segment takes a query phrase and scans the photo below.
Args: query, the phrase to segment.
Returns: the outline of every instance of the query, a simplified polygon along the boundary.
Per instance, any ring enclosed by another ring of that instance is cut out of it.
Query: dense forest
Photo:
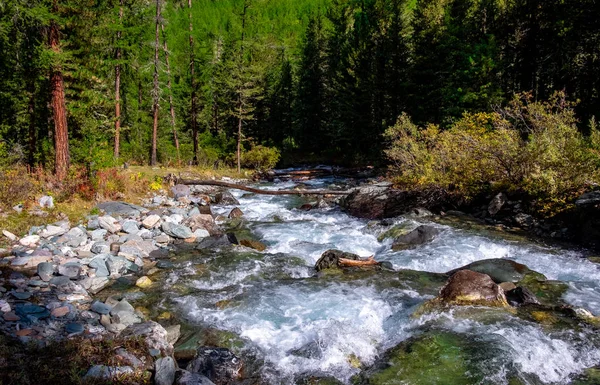
[[[382,159],[386,131],[403,112],[418,124],[434,123],[442,129],[449,128],[466,113],[497,111],[525,91],[531,101],[549,100],[556,91],[562,91],[574,108],[578,130],[589,135],[591,118],[600,110],[600,2],[592,0],[151,0],[7,0],[0,2],[0,163],[40,165],[64,175],[70,162],[102,167],[124,163],[226,165],[278,159],[280,151],[284,161],[364,162]]]

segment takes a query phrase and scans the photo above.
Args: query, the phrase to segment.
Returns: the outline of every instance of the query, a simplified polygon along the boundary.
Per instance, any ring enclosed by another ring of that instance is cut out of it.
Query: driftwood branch
[[[237,189],[263,195],[348,195],[353,191],[325,190],[308,190],[304,189],[292,190],[266,190],[254,188],[239,184],[212,180],[196,180],[178,179],[176,183],[186,185],[203,185],[216,186]]]
[[[375,265],[379,265],[379,262],[378,262],[374,260],[374,256],[371,256],[366,259],[355,260],[343,258],[338,258],[338,265],[341,267],[355,267],[364,266]]]

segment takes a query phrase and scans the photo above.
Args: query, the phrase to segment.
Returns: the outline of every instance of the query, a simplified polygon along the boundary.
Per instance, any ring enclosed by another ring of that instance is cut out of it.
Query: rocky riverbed
[[[348,212],[364,217],[351,206],[366,208],[370,214],[381,209],[389,219],[362,220],[341,211],[336,197],[263,196],[205,186],[176,186],[137,205],[121,202],[99,203],[97,213],[78,225],[63,221],[30,230],[22,239],[6,233],[15,243],[0,258],[0,331],[26,344],[50,345],[76,339],[95,341],[126,340],[142,341],[143,349],[128,351],[121,342],[107,362],[92,362],[80,375],[87,381],[119,382],[131,375],[159,384],[301,383],[426,384],[460,384],[491,383],[522,384],[595,383],[593,367],[600,363],[600,342],[597,338],[600,289],[594,282],[600,277],[598,266],[576,251],[537,245],[528,240],[462,219],[458,223],[433,214],[409,197],[405,209],[389,214],[399,199],[384,183],[372,183],[341,203]],[[347,189],[355,183],[343,179],[327,178],[299,182],[271,183],[260,188],[318,188]],[[517,348],[519,340],[526,341],[522,351]]]

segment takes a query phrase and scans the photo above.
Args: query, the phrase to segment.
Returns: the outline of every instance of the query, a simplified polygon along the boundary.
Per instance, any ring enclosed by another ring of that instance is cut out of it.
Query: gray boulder
[[[124,202],[114,201],[109,202],[104,202],[97,205],[97,208],[101,210],[110,215],[133,216],[138,216],[142,213],[148,211],[144,208],[139,206]]]
[[[392,250],[402,250],[410,247],[416,245],[425,244],[423,243],[431,242],[440,231],[436,228],[432,226],[428,225],[421,225],[414,230],[406,234],[401,235],[394,239],[392,246]]]
[[[190,238],[194,235],[188,226],[167,222],[163,222],[161,229],[168,235],[175,238],[184,239]]]

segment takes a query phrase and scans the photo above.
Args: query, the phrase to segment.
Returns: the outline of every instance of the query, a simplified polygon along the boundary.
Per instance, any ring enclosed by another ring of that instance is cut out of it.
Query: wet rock
[[[200,241],[196,247],[198,249],[216,249],[231,246],[233,242],[231,242],[229,238],[229,234],[225,235],[213,236],[205,238]],[[235,244],[237,244],[237,239],[235,239]],[[234,237],[236,235],[230,234]]]
[[[436,228],[432,226],[428,225],[421,225],[414,230],[404,235],[401,235],[395,238],[391,248],[394,250],[402,250],[410,247],[416,245],[425,244],[423,243],[431,242],[440,231]]]
[[[181,334],[181,325],[172,325],[167,327],[166,326],[166,330],[168,335],[168,342],[173,345],[177,342]]]
[[[145,208],[125,202],[112,201],[110,202],[104,202],[97,205],[97,208],[103,211],[109,215],[134,216],[138,216],[142,213],[147,211]]]
[[[501,193],[497,194],[490,202],[487,209],[489,214],[493,216],[497,214],[500,211],[507,201],[507,198],[505,194],[501,192]]]
[[[174,383],[175,379],[176,366],[174,361],[172,357],[166,357],[160,358],[155,362],[155,370],[154,381],[155,385],[171,385]]]
[[[320,271],[328,269],[336,269],[340,268],[339,259],[342,258],[352,260],[362,260],[358,255],[352,253],[344,252],[340,250],[331,249],[324,252],[316,263],[315,266],[316,271]]]
[[[240,358],[239,358],[228,349],[220,348],[200,347],[197,351],[196,358],[188,364],[187,369],[189,372],[202,374],[218,385],[226,384],[241,377],[241,371],[243,364]]]
[[[523,279],[527,273],[533,272],[527,266],[508,259],[498,258],[496,259],[490,259],[480,260],[454,270],[447,273],[447,274],[452,275],[458,271],[463,270],[469,270],[488,275],[497,283],[508,282],[517,282]]]
[[[383,186],[372,185],[358,188],[340,201],[340,205],[352,215],[361,218],[373,219],[392,218],[409,212],[416,207],[422,207],[431,210],[438,210],[448,203],[452,203],[456,200],[444,190],[436,189],[417,191],[405,191],[393,189]]]
[[[533,226],[535,222],[533,217],[530,215],[523,213],[517,213],[513,219],[514,223],[519,226],[524,228],[528,228]]]
[[[600,191],[593,191],[582,194],[574,203],[578,206],[590,206],[595,205],[600,203]]]
[[[177,380],[175,384],[178,385],[216,385],[205,376],[198,373],[192,373],[186,370],[180,370],[178,376]]]
[[[395,238],[406,235],[414,229],[414,226],[412,222],[406,222],[396,225],[382,233],[378,237],[378,241],[382,241],[389,238]],[[381,223],[384,225],[386,224]],[[380,221],[383,222],[385,221]]]
[[[473,384],[485,382],[486,377],[477,366],[477,360],[473,358],[473,352],[481,348],[464,336],[458,334],[446,332],[430,332],[423,335],[410,338],[387,352],[371,367],[365,370],[353,383],[357,383],[373,385],[410,384]]]
[[[240,204],[239,201],[227,190],[217,192],[214,197],[214,202],[215,204],[226,205],[236,205],[236,206]]]
[[[232,219],[241,217],[244,215],[242,211],[242,210],[237,207],[233,208],[228,215],[228,218]]]
[[[515,289],[517,287],[514,283],[510,282],[503,282],[498,285],[504,290],[505,294],[511,290]]]
[[[438,298],[440,302],[445,304],[466,305],[479,305],[499,307],[508,306],[504,292],[488,275],[468,270],[460,270],[451,276],[447,283],[441,290]]]
[[[254,249],[259,251],[263,251],[266,249],[266,245],[260,241],[248,239],[243,239],[239,241],[240,245]]]
[[[168,222],[164,222],[161,227],[164,232],[168,235],[175,238],[183,239],[192,238],[193,234],[189,227],[182,225]]]
[[[532,304],[540,304],[535,295],[530,290],[525,287],[516,287],[516,288],[506,292],[506,297],[509,303],[514,306]]]
[[[150,349],[157,349],[168,355],[172,354],[173,350],[173,346],[168,343],[168,333],[161,325],[153,321],[147,321],[149,322],[140,323],[128,326],[122,333],[122,337],[143,337],[146,344]]]
[[[106,230],[111,233],[116,233],[120,231],[121,231],[122,227],[118,221],[110,215],[106,215],[98,218],[98,222],[100,227]]]

